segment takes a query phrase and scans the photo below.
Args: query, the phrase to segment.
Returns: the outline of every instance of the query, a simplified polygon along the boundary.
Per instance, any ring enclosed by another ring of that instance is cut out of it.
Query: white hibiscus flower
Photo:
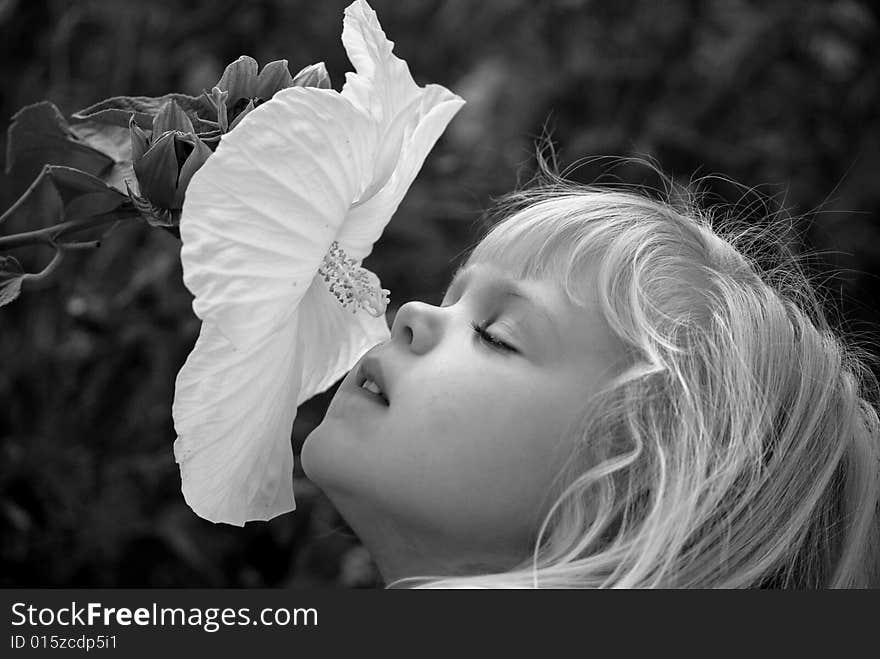
[[[195,297],[192,307],[203,322],[198,340],[177,378],[173,415],[178,436],[174,446],[186,501],[198,515],[211,521],[241,525],[250,520],[266,520],[296,508],[292,488],[293,458],[290,437],[297,406],[340,379],[370,347],[390,338],[384,312],[387,300],[376,276],[360,266],[397,208],[431,148],[464,101],[440,85],[416,86],[405,62],[395,57],[371,7],[361,0],[346,8],[342,41],[356,72],[348,74],[342,91],[299,87],[286,88],[248,114],[193,177],[186,194],[180,225],[184,282]]]

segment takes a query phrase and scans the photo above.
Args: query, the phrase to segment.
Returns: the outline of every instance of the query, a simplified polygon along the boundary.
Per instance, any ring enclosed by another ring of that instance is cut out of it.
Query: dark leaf
[[[224,133],[228,131],[228,127],[227,100],[229,95],[228,91],[222,90],[218,87],[214,85],[209,96],[207,92],[204,93],[205,97],[215,110],[217,119],[217,126],[220,133]]]
[[[83,220],[96,215],[101,215],[117,210],[127,202],[126,196],[90,174],[67,167],[46,165],[37,178],[19,199],[0,218],[0,226],[7,222],[17,230],[35,230],[61,222]]]
[[[7,257],[0,256],[0,308],[17,298],[20,292],[22,280],[25,274],[19,262],[13,257]]]
[[[64,217],[65,221],[76,221],[112,212],[121,206],[125,201],[125,196],[110,195],[106,190],[84,193],[74,198],[65,206]]]
[[[88,121],[71,126],[71,130],[84,142],[112,158],[115,162],[112,168],[102,174],[100,178],[121,192],[125,191],[124,180],[134,178],[132,165],[130,131],[118,126]]]
[[[179,232],[177,228],[180,218],[180,211],[176,210],[162,209],[158,208],[147,199],[138,195],[129,188],[129,194],[134,206],[145,220],[152,226],[159,227],[168,230],[174,235],[179,238]]]
[[[248,56],[242,56],[227,66],[216,86],[230,93],[227,98],[227,108],[242,98],[250,99],[255,96],[258,66],[257,61]]]
[[[140,186],[140,193],[154,205],[164,209],[172,208],[178,175],[178,163],[175,151],[175,133],[170,132],[161,136],[133,166]]]
[[[44,171],[48,170],[47,175],[54,183],[61,197],[65,207],[65,221],[76,220],[93,215],[106,213],[117,208],[126,202],[126,196],[110,187],[100,179],[69,167],[49,166]],[[88,196],[94,201],[90,204],[84,204],[80,202],[84,196]],[[80,211],[73,214],[71,210],[75,203]],[[81,212],[86,205],[95,212]]]
[[[16,183],[16,192],[28,185],[46,164],[68,166],[96,176],[102,176],[114,166],[113,158],[82,142],[55,106],[48,102],[41,102],[24,108],[14,115],[8,133],[6,164],[6,172],[12,175]]]
[[[220,130],[215,130],[210,132],[198,133],[197,136],[207,145],[214,150],[217,146],[221,138],[222,134]]]
[[[288,63],[286,59],[282,59],[268,63],[264,66],[257,79],[256,88],[254,96],[266,100],[270,99],[277,91],[287,88],[293,85],[293,79],[288,68]]]
[[[10,233],[39,229],[56,224],[63,221],[63,202],[57,189],[48,173],[49,166],[46,166],[41,173],[18,199],[0,218],[0,226],[7,225],[3,228],[9,229]]]
[[[177,191],[174,208],[182,208],[186,189],[192,177],[195,173],[204,163],[212,153],[209,147],[196,137],[194,148],[181,168],[177,185]]]
[[[292,86],[313,87],[328,89],[332,88],[329,75],[323,62],[319,62],[305,67],[295,75],[292,82]]]
[[[112,97],[71,114],[71,123],[88,120],[128,128],[132,115],[140,128],[148,130],[152,128],[153,117],[158,114],[167,102],[173,100],[188,117],[198,132],[211,130],[212,126],[202,123],[201,118],[211,119],[216,113],[204,96],[190,96],[185,94],[171,93],[160,97],[126,96]]]
[[[124,178],[126,190],[129,190],[129,181],[136,181],[136,176],[134,173],[133,163],[139,161],[149,148],[149,137],[137,125],[133,117],[130,121],[130,128],[129,132],[131,148],[132,176]]]
[[[235,118],[228,127],[230,131],[236,127],[246,115],[250,113],[254,108],[254,103],[252,99],[251,99]]]
[[[153,139],[157,139],[167,131],[181,131],[187,133],[195,133],[193,125],[189,118],[186,114],[174,100],[170,100],[164,105],[160,111],[154,118],[152,126],[152,131]]]

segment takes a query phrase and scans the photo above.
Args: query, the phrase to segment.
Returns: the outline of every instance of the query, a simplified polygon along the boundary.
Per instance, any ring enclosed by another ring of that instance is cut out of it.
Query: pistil
[[[317,272],[327,285],[329,290],[344,308],[349,309],[354,313],[359,309],[364,309],[376,318],[384,314],[389,302],[389,290],[381,288],[381,282],[375,274],[362,267],[341,248],[337,241],[333,241]]]

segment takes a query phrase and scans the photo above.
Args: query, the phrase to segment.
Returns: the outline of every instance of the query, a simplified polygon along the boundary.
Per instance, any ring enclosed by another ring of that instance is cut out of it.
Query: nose
[[[439,342],[443,329],[443,322],[441,308],[418,301],[406,302],[399,308],[392,323],[391,336],[392,342],[398,342],[404,347],[418,354],[423,354],[429,351]]]

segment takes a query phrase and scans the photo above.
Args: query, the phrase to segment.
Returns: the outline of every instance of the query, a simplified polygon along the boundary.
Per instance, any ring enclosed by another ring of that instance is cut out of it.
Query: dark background
[[[373,0],[380,22],[419,83],[442,83],[468,100],[437,146],[367,263],[393,292],[391,312],[411,298],[436,303],[452,271],[475,238],[483,210],[533,172],[533,143],[547,128],[556,141],[562,166],[595,155],[648,155],[679,181],[717,172],[759,191],[763,198],[717,179],[703,185],[715,201],[738,203],[744,217],[784,210],[796,217],[793,247],[822,253],[815,265],[833,323],[855,342],[876,345],[880,190],[880,82],[877,4],[852,0],[807,3],[726,1],[463,0],[411,2]],[[137,225],[121,227],[97,251],[68,259],[53,280],[0,310],[0,586],[372,586],[380,583],[367,554],[327,499],[296,468],[296,512],[242,529],[209,523],[195,516],[183,501],[171,447],[175,436],[170,412],[175,377],[199,332],[179,266],[179,242],[163,231]],[[196,93],[216,83],[225,65],[243,53],[261,62],[287,58],[292,72],[323,59],[338,90],[349,67],[340,41],[343,1],[92,1],[0,0],[0,140],[14,111],[37,100],[51,99],[66,115],[112,95],[159,95],[172,91]],[[333,390],[301,406],[293,429],[295,452],[321,418]],[[623,181],[651,183],[644,168],[623,165],[614,172]],[[592,181],[603,168],[589,163],[572,176]],[[8,184],[0,189],[3,210],[14,200]]]

